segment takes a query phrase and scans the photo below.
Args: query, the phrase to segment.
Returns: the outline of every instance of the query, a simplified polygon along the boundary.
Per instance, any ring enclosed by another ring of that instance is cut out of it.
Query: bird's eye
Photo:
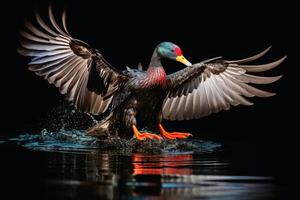
[[[174,49],[171,49],[171,52],[174,52]]]

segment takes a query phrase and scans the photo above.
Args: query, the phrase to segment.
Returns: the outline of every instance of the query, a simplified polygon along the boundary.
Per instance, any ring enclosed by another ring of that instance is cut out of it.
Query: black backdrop
[[[54,8],[59,15],[61,9],[65,6],[68,11],[67,19],[69,30],[73,36],[87,42],[96,48],[115,66],[120,69],[126,66],[136,66],[139,61],[147,65],[155,46],[162,41],[172,41],[181,47],[186,58],[193,62],[221,55],[229,59],[241,58],[257,53],[272,44],[272,49],[261,62],[268,62],[288,54],[287,60],[278,67],[265,75],[285,75],[282,79],[274,84],[262,88],[271,91],[278,92],[276,96],[264,99],[253,98],[255,105],[250,107],[242,106],[201,119],[183,122],[166,122],[168,128],[186,130],[196,130],[204,136],[222,140],[234,140],[262,153],[266,159],[271,161],[276,169],[283,166],[277,159],[287,160],[294,144],[293,139],[298,131],[292,129],[293,119],[292,114],[297,115],[297,89],[296,78],[298,65],[297,58],[293,49],[296,45],[297,13],[294,6],[286,1],[265,3],[252,1],[246,2],[233,3],[183,1],[179,2],[169,1],[162,3],[151,1],[135,3],[110,1],[106,2],[84,0],[86,1],[54,1]],[[52,109],[62,97],[56,88],[27,70],[25,66],[27,59],[17,54],[16,49],[18,35],[17,31],[22,26],[25,16],[32,20],[32,14],[37,7],[40,11],[42,16],[46,16],[47,1],[37,1],[32,0],[22,1],[13,0],[1,4],[1,27],[1,75],[0,79],[1,95],[1,135],[14,135],[19,133],[31,124],[37,122],[42,115]],[[166,60],[165,64],[167,73],[180,69],[182,65]]]

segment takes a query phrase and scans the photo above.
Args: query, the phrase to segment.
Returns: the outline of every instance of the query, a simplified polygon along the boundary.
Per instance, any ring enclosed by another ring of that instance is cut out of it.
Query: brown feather
[[[279,80],[282,76],[268,77],[258,76],[247,74],[247,72],[257,72],[269,70],[277,66],[284,61],[285,57],[271,63],[262,65],[239,65],[242,63],[253,61],[263,56],[269,51],[270,47],[262,52],[254,56],[247,58],[234,61],[219,60],[213,59],[212,62],[207,61],[198,63],[186,68],[172,74],[168,75],[168,84],[169,92],[163,106],[163,118],[173,120],[193,119],[202,117],[224,110],[228,110],[231,104],[235,106],[240,104],[245,105],[254,105],[244,97],[251,97],[255,96],[262,97],[269,97],[274,95],[276,93],[267,92],[248,85],[248,83],[261,84],[269,84]]]

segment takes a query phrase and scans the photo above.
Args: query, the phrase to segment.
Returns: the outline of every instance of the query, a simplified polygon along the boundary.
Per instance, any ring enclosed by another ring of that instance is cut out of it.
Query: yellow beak
[[[192,66],[192,64],[182,55],[176,57],[176,61],[180,62],[187,66]]]

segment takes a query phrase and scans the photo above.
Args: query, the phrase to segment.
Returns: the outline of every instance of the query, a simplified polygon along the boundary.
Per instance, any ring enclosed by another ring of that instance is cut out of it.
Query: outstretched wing
[[[62,94],[66,94],[68,100],[73,101],[76,108],[82,111],[94,114],[99,114],[105,111],[108,107],[116,90],[123,81],[127,80],[128,77],[121,72],[112,67],[102,56],[98,51],[93,49],[87,44],[79,40],[72,38],[68,32],[66,26],[66,16],[64,11],[62,15],[62,20],[63,30],[56,22],[50,5],[48,10],[49,14],[49,18],[52,26],[52,29],[44,22],[38,13],[36,13],[36,19],[38,26],[37,28],[29,22],[25,22],[26,29],[20,31],[20,46],[17,51],[22,55],[32,57],[31,61],[28,65],[29,70],[34,71],[37,75],[47,79],[50,84],[54,84]]]
[[[248,72],[260,72],[272,69],[284,61],[285,57],[282,58],[272,63],[260,65],[245,65],[243,64],[257,59],[264,55],[270,48],[269,48],[257,55],[244,59],[233,61],[219,60],[219,58],[201,62],[193,65],[168,76],[169,92],[163,104],[163,118],[170,120],[179,120],[196,119],[224,110],[228,110],[231,104],[235,106],[240,104],[245,105],[253,105],[244,97],[251,97],[255,96],[262,97],[268,97],[275,94],[260,90],[248,84],[267,84],[272,83],[281,78],[281,76],[271,77],[254,76],[247,73]]]

